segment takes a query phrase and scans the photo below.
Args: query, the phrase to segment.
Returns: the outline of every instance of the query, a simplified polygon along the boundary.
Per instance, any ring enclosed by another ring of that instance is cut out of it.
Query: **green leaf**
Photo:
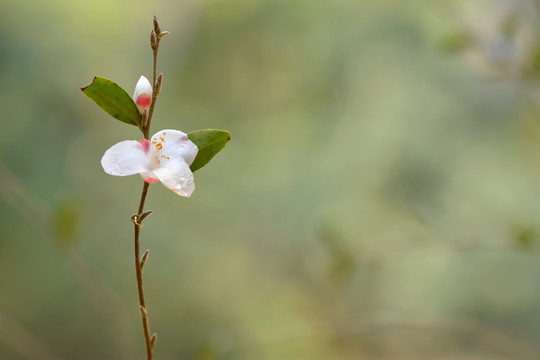
[[[227,131],[214,129],[206,129],[192,132],[188,134],[189,139],[198,147],[199,151],[194,161],[190,167],[193,172],[203,167],[220,151],[224,148],[227,143],[231,138],[231,134]]]
[[[128,93],[121,87],[115,83],[105,78],[96,76],[93,80],[91,84],[85,87],[81,88],[81,90],[104,110],[113,117],[125,123],[141,128],[141,116],[136,105]]]

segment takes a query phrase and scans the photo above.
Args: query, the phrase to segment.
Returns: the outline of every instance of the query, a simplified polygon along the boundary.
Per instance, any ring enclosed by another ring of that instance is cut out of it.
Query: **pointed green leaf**
[[[188,134],[189,139],[197,146],[199,150],[195,159],[189,168],[194,172],[204,166],[220,151],[224,148],[227,143],[231,138],[231,134],[227,131],[214,129],[206,129],[192,132]]]
[[[81,88],[82,91],[108,113],[113,117],[128,124],[141,127],[141,116],[136,105],[128,93],[121,87],[112,81],[105,78],[96,76],[93,80],[91,84],[85,87]]]

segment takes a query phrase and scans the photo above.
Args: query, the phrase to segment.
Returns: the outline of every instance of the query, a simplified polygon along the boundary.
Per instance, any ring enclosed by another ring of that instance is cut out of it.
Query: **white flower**
[[[175,130],[161,130],[152,137],[150,141],[145,139],[139,141],[131,140],[119,142],[106,151],[101,160],[102,167],[107,174],[118,176],[125,176],[139,173],[147,183],[152,183],[160,181],[167,187],[179,195],[189,197],[195,189],[193,174],[189,167],[193,162],[198,152],[198,148],[188,137],[185,133]]]
[[[149,81],[145,76],[141,76],[136,85],[133,97],[133,99],[136,104],[138,108],[140,113],[143,114],[146,109],[147,111],[151,103],[152,93],[152,87]]]

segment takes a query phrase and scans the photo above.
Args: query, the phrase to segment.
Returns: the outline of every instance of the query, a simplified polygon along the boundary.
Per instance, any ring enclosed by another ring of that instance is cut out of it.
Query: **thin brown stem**
[[[145,201],[150,183],[144,182],[137,214],[131,217],[134,224],[134,255],[139,302],[146,348],[147,360],[152,360],[154,350],[155,342],[157,338],[156,334],[150,336],[150,330],[149,321],[144,294],[142,273],[144,262],[146,262],[146,258],[141,262],[140,247],[140,233],[141,223],[148,214],[148,212],[143,214]],[[162,34],[156,17],[154,17],[154,29],[151,36],[151,44],[153,51],[153,66],[152,97],[149,110],[143,114],[143,128],[144,138],[148,140],[151,122],[157,97],[160,91],[162,75],[158,79],[157,74],[157,57]]]
[[[143,329],[145,339],[147,358],[147,360],[153,360],[153,347],[151,343],[150,329],[144,294],[142,272],[142,268],[140,260],[140,232],[141,224],[139,223],[139,219],[143,211],[146,197],[148,191],[149,183],[145,182],[144,183],[137,216],[134,222],[134,248],[136,275],[139,300],[140,305]]]
[[[157,83],[157,59],[159,48],[160,38],[158,35],[155,47],[153,49],[153,75],[152,80],[153,78],[152,85],[153,89],[152,96],[152,100],[149,108],[148,115],[144,129],[144,135],[147,140],[149,137],[149,132],[152,118],[154,110],[156,100],[159,93],[159,90],[156,85]]]

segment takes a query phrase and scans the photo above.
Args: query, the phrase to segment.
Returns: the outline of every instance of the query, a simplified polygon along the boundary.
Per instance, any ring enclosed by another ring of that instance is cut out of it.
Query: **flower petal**
[[[155,175],[153,171],[149,171],[149,172],[142,173],[140,174],[144,181],[150,184],[152,184],[158,182],[159,180]]]
[[[144,152],[143,147],[138,141],[130,140],[117,143],[107,150],[101,160],[102,167],[107,174],[118,176],[125,176],[149,171],[149,156]]]
[[[158,164],[163,159],[183,159],[188,165],[192,164],[198,152],[198,148],[188,137],[185,133],[177,130],[172,130],[162,130],[157,133],[151,138],[153,158]]]
[[[181,196],[190,197],[195,188],[193,174],[190,169],[188,164],[182,159],[175,159],[173,160],[165,160],[161,162],[161,166],[153,170],[153,173],[163,184],[165,186]]]

